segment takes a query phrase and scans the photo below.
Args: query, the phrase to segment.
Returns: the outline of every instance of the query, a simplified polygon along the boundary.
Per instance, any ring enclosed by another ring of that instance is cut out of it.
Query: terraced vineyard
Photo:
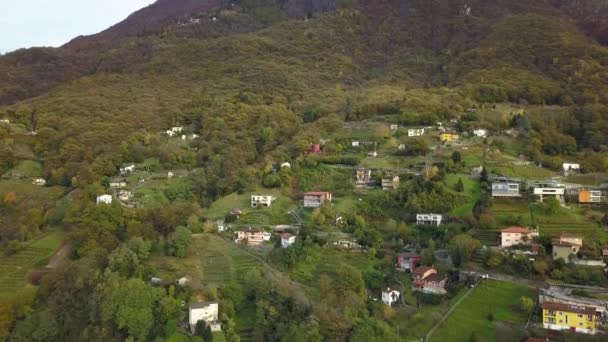
[[[37,241],[22,251],[10,256],[4,256],[0,257],[0,297],[9,296],[25,286],[28,273],[38,264],[48,259],[60,245],[60,235],[52,234],[42,239]]]

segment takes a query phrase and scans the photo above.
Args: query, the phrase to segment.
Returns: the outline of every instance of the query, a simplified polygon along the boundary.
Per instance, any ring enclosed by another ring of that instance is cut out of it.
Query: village
[[[608,257],[608,233],[600,221],[608,203],[608,184],[604,175],[586,175],[580,163],[566,160],[558,172],[502,152],[497,141],[516,139],[517,131],[495,132],[479,127],[463,131],[457,120],[430,126],[411,127],[377,122],[347,123],[331,137],[309,142],[297,160],[278,160],[266,171],[268,178],[291,177],[305,160],[314,161],[330,176],[323,176],[293,192],[274,186],[264,186],[220,199],[206,209],[201,232],[194,232],[193,239],[212,234],[261,260],[272,269],[285,271],[284,267],[278,267],[274,250],[290,250],[298,248],[302,230],[323,242],[324,254],[367,259],[366,263],[377,264],[378,247],[372,247],[353,231],[346,229],[349,213],[367,197],[377,192],[396,195],[404,183],[416,179],[431,181],[441,173],[460,204],[446,212],[409,212],[401,215],[409,229],[417,232],[416,239],[393,238],[394,243],[375,244],[384,248],[382,260],[391,260],[394,272],[374,285],[370,298],[398,311],[402,315],[424,307],[431,312],[440,312],[439,303],[448,303],[457,310],[459,304],[451,299],[469,295],[475,288],[486,283],[503,282],[534,287],[531,297],[534,306],[524,313],[526,328],[589,334],[603,333],[603,325],[608,321],[608,298],[606,294],[606,261]],[[125,208],[151,207],[185,196],[187,183],[198,170],[191,168],[165,168],[156,160],[147,160],[142,163],[125,163],[114,177],[102,180],[105,191],[94,198],[97,205],[119,205]],[[193,332],[198,321],[205,321],[214,333],[221,330],[219,302],[206,300],[189,304],[188,323]],[[175,126],[160,133],[159,138],[186,152],[200,136],[187,127]],[[452,244],[434,245],[456,228],[479,243],[465,252],[471,256],[456,262]],[[180,274],[170,271],[151,280],[161,285],[174,276],[178,285],[199,288],[222,285],[207,282],[198,284],[193,269],[178,267]],[[492,216],[485,229],[468,227],[468,217],[481,198],[488,198],[481,209],[482,215]],[[32,186],[47,187],[47,179],[15,171],[5,174],[3,179],[23,179],[30,176]],[[430,338],[432,334],[443,335],[442,327],[451,324],[449,315],[429,326],[429,335],[409,336]],[[571,284],[560,274],[578,270],[595,270]],[[297,268],[286,272],[294,282],[307,284],[311,280],[298,274]]]

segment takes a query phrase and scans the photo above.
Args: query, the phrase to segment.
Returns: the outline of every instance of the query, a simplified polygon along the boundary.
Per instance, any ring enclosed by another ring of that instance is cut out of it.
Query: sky
[[[6,53],[17,49],[38,46],[52,46],[56,47],[66,43],[76,36],[97,33],[121,21],[133,12],[154,2],[154,0],[0,0],[0,53]]]

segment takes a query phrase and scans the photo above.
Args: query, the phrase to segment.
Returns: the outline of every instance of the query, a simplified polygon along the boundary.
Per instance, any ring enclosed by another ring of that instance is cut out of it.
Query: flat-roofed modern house
[[[520,190],[520,184],[516,181],[511,179],[505,178],[498,178],[492,182],[492,197],[497,198],[506,198],[521,197]]]
[[[308,192],[304,194],[304,207],[307,208],[317,208],[322,206],[324,202],[331,202],[332,198],[332,193],[328,192]]]
[[[542,182],[540,183],[536,183],[533,188],[533,194],[539,197],[539,198],[542,203],[544,199],[550,197],[556,198],[559,202],[564,202],[565,194],[565,185],[555,182]]]
[[[417,214],[416,217],[417,221],[417,225],[429,225],[440,226],[442,222],[443,218],[443,215],[437,214]]]

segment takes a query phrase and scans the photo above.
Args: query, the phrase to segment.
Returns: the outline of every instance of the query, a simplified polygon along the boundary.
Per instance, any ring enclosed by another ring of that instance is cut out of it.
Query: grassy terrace
[[[27,276],[32,269],[37,266],[44,266],[57,249],[61,244],[63,240],[63,234],[58,232],[54,232],[28,245],[24,250],[9,256],[0,256],[0,298],[10,296],[24,287],[27,282]]]
[[[519,310],[518,303],[520,296],[526,296],[534,299],[537,291],[528,287],[502,282],[487,281],[481,283],[452,313],[439,329],[431,336],[430,341],[470,341],[474,332],[479,341],[517,341],[522,337],[524,325],[529,317]],[[493,315],[493,321],[488,318]]]
[[[471,179],[468,175],[462,174],[460,175],[448,175],[446,178],[446,182],[449,188],[453,189],[455,185],[458,181],[458,179],[462,179],[464,186],[464,193],[468,198],[464,201],[462,201],[463,204],[461,206],[454,208],[450,214],[456,216],[464,216],[471,215],[473,207],[480,197],[481,195],[480,183],[476,180]]]

